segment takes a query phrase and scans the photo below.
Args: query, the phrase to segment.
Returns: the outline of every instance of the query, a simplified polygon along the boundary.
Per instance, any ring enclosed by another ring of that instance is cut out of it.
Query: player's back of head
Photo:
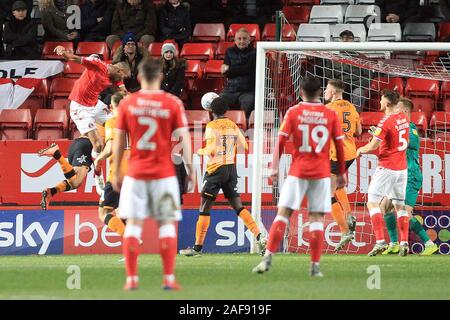
[[[393,90],[386,89],[382,91],[382,96],[386,98],[392,106],[396,106],[398,104],[400,97],[399,93],[397,91]]]
[[[211,102],[211,106],[210,108],[212,113],[216,115],[216,116],[220,116],[224,115],[229,108],[229,100],[223,97],[217,97]]]
[[[321,93],[321,88],[322,84],[320,80],[318,78],[311,76],[306,76],[301,82],[300,86],[304,100],[312,101],[319,97]]]
[[[131,70],[130,65],[126,62],[122,61],[114,64],[114,66],[118,68],[121,71],[123,78],[130,78],[131,76]]]
[[[160,81],[162,73],[163,67],[162,62],[158,59],[147,58],[143,60],[142,61],[138,67],[138,73],[141,80],[147,82],[147,83],[151,83],[159,80]]]
[[[342,80],[336,79],[332,79],[328,81],[328,85],[329,85],[336,89],[337,91],[342,92],[345,90],[345,84]]]
[[[412,112],[414,108],[414,104],[413,104],[412,100],[409,99],[405,97],[401,97],[399,100],[399,104],[401,103],[403,107],[407,109],[409,111],[407,112]]]

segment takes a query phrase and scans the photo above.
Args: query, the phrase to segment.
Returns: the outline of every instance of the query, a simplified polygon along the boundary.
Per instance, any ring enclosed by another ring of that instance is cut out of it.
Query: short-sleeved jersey
[[[87,68],[85,70],[75,84],[69,96],[69,100],[75,101],[81,105],[88,107],[94,107],[97,103],[99,94],[108,87],[112,85],[108,73],[108,64],[98,58],[88,57],[81,57],[81,64]],[[113,84],[118,86],[123,84],[121,81]]]
[[[354,139],[354,135],[357,128],[357,124],[359,123],[360,119],[359,115],[354,105],[348,101],[342,99],[328,103],[327,107],[333,110],[337,113],[338,119],[340,122],[342,130],[344,134],[343,146],[344,150],[344,161],[352,160],[356,158],[356,144]],[[330,157],[332,161],[337,161],[336,152],[335,146],[333,141],[331,142]]]
[[[408,146],[409,134],[409,121],[403,113],[394,113],[396,114],[387,115],[381,120],[376,129],[373,137],[382,141],[379,150],[379,161],[378,165],[381,167],[393,170],[402,170],[407,169],[406,152]]]
[[[305,179],[318,179],[330,177],[330,162],[329,158],[330,142],[333,138],[338,139],[343,139],[343,136],[340,123],[335,112],[321,103],[307,103],[303,102],[298,105],[291,107],[286,114],[283,122],[278,133],[287,137],[293,136],[294,142],[294,149],[293,160],[290,168],[289,175]]]
[[[221,166],[235,163],[236,152],[238,144],[242,146],[247,150],[248,148],[245,138],[237,125],[231,120],[227,118],[219,118],[212,121],[207,124],[205,132],[205,138],[206,144],[205,148],[197,150],[200,155],[207,155],[210,157],[207,165],[207,173],[210,174],[216,171]]]
[[[174,165],[171,158],[172,144],[171,138],[173,133],[177,130],[187,130],[187,121],[182,101],[172,94],[159,90],[150,91],[140,90],[128,96],[121,101],[118,108],[117,125],[117,129],[125,131],[129,136],[131,143],[131,149],[130,158],[128,164],[127,176],[137,179],[144,180],[149,180],[160,179],[175,176],[175,172]]]
[[[114,117],[110,118],[105,124],[105,130],[104,128],[105,134],[105,143],[109,141],[114,139],[114,129],[116,128],[117,120],[115,115]],[[127,137],[125,149],[125,150],[121,164],[120,169],[122,175],[125,175],[127,171],[128,165],[128,161],[129,157],[130,149],[128,138],[128,135]],[[109,169],[108,174],[106,178],[106,181],[111,181],[111,179],[114,175],[113,156],[112,154],[108,159]]]

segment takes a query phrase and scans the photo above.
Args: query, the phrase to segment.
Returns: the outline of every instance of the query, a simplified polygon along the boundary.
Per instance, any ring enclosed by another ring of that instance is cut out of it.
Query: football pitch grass
[[[122,292],[124,281],[124,262],[120,262],[121,255],[77,255],[55,256],[0,256],[0,299],[128,299],[179,300],[202,299],[231,300],[254,299],[258,300],[327,299],[450,299],[450,257],[436,255],[429,257],[411,255],[406,257],[390,256],[368,257],[364,255],[323,255],[321,265],[325,278],[310,278],[308,274],[309,270],[309,255],[279,254],[274,257],[273,267],[268,273],[261,275],[251,273],[252,268],[260,261],[260,256],[248,254],[206,254],[200,257],[191,257],[177,256],[177,278],[184,289],[180,292],[169,292],[161,290],[161,265],[159,255],[141,255],[139,259],[140,289],[132,292]],[[80,271],[80,289],[67,289],[67,282],[74,283],[70,277],[75,274],[67,267],[77,265]],[[378,272],[372,270],[379,270],[380,289],[368,289],[367,283],[376,285],[374,278]]]

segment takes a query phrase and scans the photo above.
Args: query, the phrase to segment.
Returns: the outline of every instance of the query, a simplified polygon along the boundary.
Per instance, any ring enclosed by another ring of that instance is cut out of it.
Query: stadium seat
[[[362,128],[364,130],[368,130],[372,126],[377,126],[379,122],[383,119],[385,113],[381,112],[361,112],[360,117]]]
[[[433,99],[437,103],[439,95],[439,83],[437,80],[433,80],[417,78],[408,78],[405,89],[405,95],[409,97],[419,96],[420,97],[429,97]]]
[[[345,17],[345,23],[364,23],[364,22],[367,17],[375,14],[375,5],[349,5],[346,10]]]
[[[450,142],[450,131],[446,131],[442,132],[443,131],[438,131],[433,134],[433,138],[435,141],[442,142]]]
[[[225,40],[225,26],[221,23],[197,23],[194,28],[193,33],[193,42],[217,42]]]
[[[49,109],[39,109],[34,120],[34,135],[36,140],[50,140],[61,139],[65,138],[68,126],[68,119],[67,114],[65,110]]]
[[[65,63],[64,68],[64,72],[63,70],[64,77],[69,78],[79,78],[85,69],[86,68],[82,65],[78,63],[70,61],[69,61]]]
[[[344,20],[344,10],[342,6],[338,5],[320,5],[318,6],[313,6],[310,13],[310,17],[309,24],[342,24]]]
[[[107,42],[79,42],[76,50],[76,54],[82,56],[88,56],[92,54],[96,54],[100,56],[102,60],[106,61],[107,60],[109,59],[109,54],[108,47],[106,43]]]
[[[351,31],[354,35],[354,41],[357,42],[365,42],[367,37],[366,34],[366,29],[364,25],[365,24],[337,24],[333,26],[332,27],[332,41],[339,42],[340,40],[339,34],[347,30]]]
[[[401,25],[398,23],[371,23],[368,33],[368,41],[401,41],[402,39]]]
[[[223,78],[223,74],[221,72],[221,67],[224,62],[223,60],[208,60],[206,63],[204,71],[204,76],[207,78]]]
[[[436,39],[436,34],[435,25],[432,23],[406,23],[403,32],[403,41],[409,41],[428,42],[432,42]]]
[[[443,22],[439,27],[438,37],[437,40],[440,41],[446,41],[449,37],[450,39],[450,22]]]
[[[320,5],[348,5],[353,4],[354,0],[321,0],[320,3]]]
[[[186,116],[188,124],[189,129],[192,131],[197,127],[197,129],[200,125],[203,131],[206,126],[206,125],[210,120],[210,116],[208,111],[204,110],[186,110]]]
[[[225,56],[225,53],[227,49],[234,46],[235,45],[234,42],[225,41],[223,42],[219,42],[217,48],[215,59],[219,60],[223,60]]]
[[[77,138],[81,135],[75,124],[71,118],[69,121],[69,139],[72,140],[76,139]]]
[[[236,123],[239,128],[245,131],[247,126],[246,123],[246,119],[245,112],[241,110],[230,110],[225,113],[225,116],[231,120]]]
[[[52,103],[55,98],[60,97],[67,98],[70,94],[71,91],[74,86],[77,79],[73,78],[55,78],[52,82],[50,88],[49,99],[50,97],[50,103]]]
[[[429,129],[434,130],[450,130],[450,113],[443,111],[437,111],[433,113],[431,118],[430,123]]]
[[[314,5],[318,5],[320,4],[320,0],[286,0],[285,3],[290,6],[291,5],[310,5],[310,6]]]
[[[331,35],[330,26],[327,24],[300,24],[297,34],[297,41],[306,42],[329,42],[331,39]]]
[[[376,78],[370,82],[370,99],[369,110],[379,110],[380,104],[381,92],[386,89],[393,90],[397,91],[400,95],[404,95],[404,86],[403,79],[399,77],[391,77],[387,78],[385,77]]]
[[[45,108],[40,99],[37,99],[33,97],[29,97],[17,108],[20,109],[29,109],[31,113],[31,116],[34,117],[38,109]]]
[[[60,45],[64,47],[67,50],[73,53],[74,51],[74,47],[72,42],[45,42],[43,46],[42,55],[42,59],[51,59],[64,60],[63,56],[58,56],[54,51],[55,48]]]
[[[65,110],[68,115],[69,115],[70,111],[70,100],[65,98],[57,98],[53,100],[50,106],[51,109],[54,109]]]
[[[410,120],[417,126],[419,133],[419,134],[421,137],[425,137],[427,133],[428,127],[428,121],[425,113],[423,112],[417,112],[413,111],[411,114],[411,116]]]
[[[295,6],[284,6],[282,10],[283,14],[284,14],[286,19],[292,24],[296,24],[309,23],[311,8],[312,7],[304,6],[297,7]]]
[[[117,40],[113,45],[110,52],[110,59],[112,60],[115,53],[117,49],[122,47],[122,42],[119,40]]]
[[[441,86],[440,93],[440,97],[444,106],[444,110],[449,111],[450,111],[450,81],[444,81]]]
[[[224,78],[215,78],[211,79],[194,79],[191,90],[192,108],[195,109],[202,109],[201,104],[201,98],[205,93],[210,92],[214,92],[219,93],[223,91],[224,83]]]
[[[203,74],[203,72],[201,62],[200,60],[186,60],[186,64],[185,77],[188,78],[194,79],[198,78],[202,78]]]
[[[234,37],[236,32],[240,29],[245,27],[248,31],[253,42],[254,41],[260,41],[261,37],[259,28],[258,24],[231,24],[228,30],[227,35],[226,37],[227,41],[234,41]]]
[[[433,98],[427,97],[409,97],[412,102],[414,106],[413,112],[414,111],[419,111],[425,113],[426,117],[429,119],[435,109],[435,102]]]
[[[27,139],[31,137],[32,122],[32,118],[31,113],[29,109],[4,109],[0,114],[0,124],[1,140],[14,140]]]
[[[40,101],[41,105],[45,107],[47,106],[47,101],[49,93],[49,89],[48,88],[49,86],[48,81],[50,80],[45,79],[41,79],[38,84],[28,98],[28,99],[33,98]]]
[[[265,41],[275,41],[276,37],[276,24],[266,24],[263,30],[262,35],[262,40]],[[283,25],[282,36],[282,40],[285,41],[295,41],[296,39],[296,34],[294,29],[292,25],[286,24]]]
[[[210,43],[187,43],[183,45],[180,56],[186,59],[197,60],[207,60],[214,59],[215,49],[214,51],[214,46]]]

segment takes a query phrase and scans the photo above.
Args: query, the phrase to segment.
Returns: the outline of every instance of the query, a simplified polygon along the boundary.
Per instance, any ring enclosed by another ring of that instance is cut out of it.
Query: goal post
[[[252,214],[258,225],[263,226],[263,208],[268,207],[269,219],[273,218],[276,213],[276,203],[278,195],[277,186],[270,185],[268,180],[269,172],[269,166],[276,141],[282,114],[291,106],[300,102],[299,91],[299,83],[304,75],[309,74],[320,76],[325,87],[330,74],[349,72],[336,69],[336,64],[343,70],[351,69],[353,79],[358,77],[367,81],[366,90],[377,90],[369,86],[375,84],[375,77],[385,76],[389,78],[399,77],[408,78],[413,77],[441,81],[450,81],[450,59],[447,53],[450,52],[450,43],[386,42],[257,42],[257,51],[255,89],[255,104],[252,161]],[[370,58],[370,54],[377,53],[410,52],[413,56],[419,52],[439,52],[440,56],[437,61],[413,66],[396,64],[390,60]],[[263,199],[263,193],[272,193],[272,201]],[[370,103],[371,96],[360,97],[365,104]],[[251,242],[251,253],[257,252],[256,242]],[[363,58],[354,55],[348,53],[363,53]],[[289,167],[289,158],[285,163]],[[352,87],[359,86],[353,82]],[[313,65],[320,60],[321,64]],[[361,73],[354,72],[355,68]],[[284,173],[280,169],[280,176]],[[450,112],[447,119],[450,121]]]

